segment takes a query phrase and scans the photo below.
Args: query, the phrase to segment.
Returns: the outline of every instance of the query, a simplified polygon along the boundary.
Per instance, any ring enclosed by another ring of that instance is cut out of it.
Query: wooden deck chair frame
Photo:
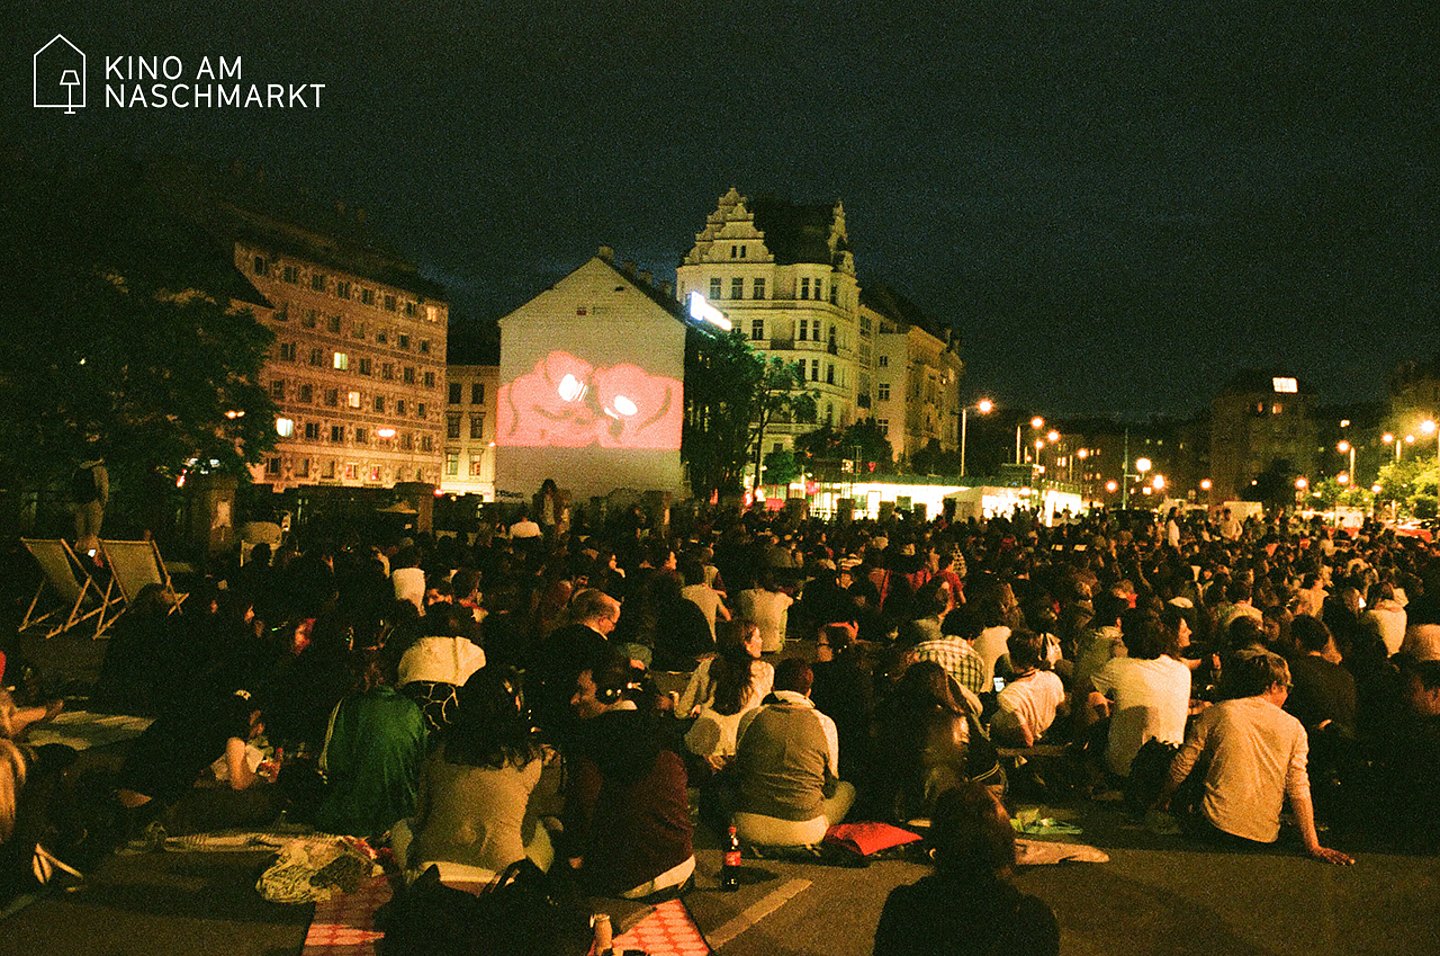
[[[46,640],[94,618],[98,618],[92,637],[99,637],[106,623],[106,611],[121,600],[117,595],[113,597],[108,586],[103,592],[65,539],[31,539],[22,538],[21,542],[35,559],[42,572],[42,580],[19,628],[22,632],[32,627],[47,625]],[[47,587],[56,595],[57,605],[44,613],[36,614],[42,595]],[[93,595],[94,606],[86,608],[87,598]]]
[[[124,607],[121,612],[110,615],[111,622],[131,604],[146,585],[160,584],[170,601],[170,614],[178,613],[188,593],[176,592],[157,544],[152,540],[125,541],[101,539],[100,550],[111,573],[114,585],[119,591]]]

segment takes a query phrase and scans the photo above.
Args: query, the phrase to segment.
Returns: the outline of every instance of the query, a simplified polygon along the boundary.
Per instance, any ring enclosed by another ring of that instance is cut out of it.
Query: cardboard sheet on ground
[[[140,716],[99,714],[81,710],[63,712],[52,720],[32,727],[26,739],[32,745],[62,744],[78,750],[107,746],[137,738],[153,723],[153,719]]]

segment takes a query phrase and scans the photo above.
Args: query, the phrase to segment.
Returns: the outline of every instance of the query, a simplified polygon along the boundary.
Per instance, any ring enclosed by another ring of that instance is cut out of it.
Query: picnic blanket
[[[301,956],[372,956],[376,951],[376,944],[385,934],[375,928],[375,912],[392,898],[393,892],[389,878],[378,876],[368,881],[354,892],[341,894],[316,902],[314,916],[304,942]]]
[[[106,746],[130,740],[139,736],[153,723],[153,719],[139,716],[99,714],[82,710],[62,712],[52,720],[32,726],[25,741],[36,746],[60,744],[79,750]]]
[[[649,956],[708,956],[712,951],[682,899],[675,899],[660,904],[647,916],[634,926],[614,939],[614,952],[619,953],[629,949],[641,950]]]

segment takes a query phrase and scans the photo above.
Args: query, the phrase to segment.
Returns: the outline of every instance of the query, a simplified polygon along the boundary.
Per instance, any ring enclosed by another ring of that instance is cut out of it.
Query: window
[[[463,387],[462,383],[456,382],[450,382],[448,389],[448,404],[457,405],[461,403],[463,396]]]
[[[381,395],[375,395],[373,404],[375,413],[384,413],[386,404],[385,396]]]
[[[413,450],[414,444],[413,435],[407,431],[400,436],[400,446],[402,450],[408,451]]]
[[[826,424],[829,425],[833,424],[834,418],[834,407],[833,403],[827,403],[826,414]]]
[[[437,307],[432,305],[425,306],[426,320],[433,323],[438,321],[439,311]]]
[[[420,435],[419,447],[420,445],[420,450],[428,452],[433,450],[433,440],[432,436],[428,434]]]
[[[281,360],[288,361],[295,361],[297,357],[297,347],[295,343],[291,342],[285,342],[279,344],[279,356]]]
[[[299,386],[298,400],[302,403],[308,404],[313,402],[313,385],[306,383]]]
[[[376,343],[380,345],[387,345],[389,338],[387,330],[382,329],[376,332]]]
[[[810,359],[810,381],[814,382],[819,380],[819,359]]]
[[[294,475],[299,478],[308,478],[310,475],[310,459],[304,458],[295,462]]]
[[[451,477],[458,476],[459,470],[459,454],[457,450],[446,450],[445,457],[445,471],[446,475]]]
[[[470,403],[479,405],[484,404],[485,398],[485,387],[484,383],[476,382],[471,384],[470,397]]]
[[[347,393],[347,408],[357,409],[361,407],[361,393],[356,390],[352,390]]]
[[[305,439],[312,441],[318,441],[320,438],[320,424],[315,422],[305,422],[303,432]]]
[[[888,437],[889,422],[888,419],[881,418],[876,420],[876,424],[882,436]]]
[[[332,460],[327,460],[322,463],[321,476],[324,479],[334,479],[336,476],[336,463]]]
[[[397,337],[397,345],[400,350],[409,350],[410,346],[409,334],[401,333]]]
[[[482,473],[483,454],[473,453],[469,457],[469,477],[480,477]]]
[[[416,368],[407,366],[403,368],[402,381],[407,384],[414,384],[416,381]]]
[[[753,319],[751,329],[751,340],[763,340],[765,337],[764,324],[764,320],[760,319]]]
[[[755,278],[753,282],[753,298],[758,299],[762,299],[766,298],[766,280],[763,278]]]
[[[378,465],[371,465],[368,470],[368,481],[377,482],[381,481],[381,467]]]
[[[350,480],[356,479],[358,472],[358,467],[356,463],[345,463],[343,470],[343,475],[345,479]]]
[[[734,259],[738,257],[738,250],[739,248],[737,244],[732,244],[730,247],[730,258]]]
[[[279,476],[281,469],[281,459],[278,457],[271,457],[267,459],[266,470],[267,475],[274,476]]]
[[[386,362],[382,364],[381,371],[381,377],[385,380],[394,380],[394,364]]]
[[[810,278],[806,277],[802,277],[800,280],[800,288],[799,299],[808,299],[810,290]]]
[[[318,348],[312,348],[309,353],[308,359],[308,363],[312,366],[318,367],[324,365],[324,354],[322,349]]]
[[[425,402],[417,402],[416,407],[416,414],[419,419],[427,419],[427,406]]]
[[[835,384],[835,366],[831,363],[827,363],[826,368],[826,382],[831,385]]]
[[[889,383],[879,383],[877,386],[877,399],[883,401],[890,399],[890,387]]]
[[[711,277],[709,284],[710,292],[709,297],[712,301],[721,299],[721,279],[718,277]]]
[[[291,265],[283,266],[282,273],[283,281],[293,284],[298,284],[299,280],[299,274],[298,267]]]
[[[832,304],[838,304],[838,283],[832,281],[829,288],[829,302]]]
[[[735,299],[743,299],[743,278],[737,277],[731,278],[730,298]]]
[[[431,350],[431,342],[427,339],[421,339],[418,344],[418,350],[420,354],[429,354]]]
[[[315,329],[318,325],[318,311],[315,309],[306,309],[302,317],[301,323],[304,328],[311,329]]]
[[[383,300],[384,310],[393,312],[397,310],[397,300],[395,295],[391,294],[386,294]]]
[[[327,282],[327,278],[325,274],[321,273],[312,273],[310,285],[312,290],[322,292],[326,291]]]
[[[373,370],[373,363],[371,358],[362,356],[359,360],[359,374],[368,376],[371,375]]]
[[[324,399],[324,405],[331,407],[339,407],[339,391],[335,388],[331,388],[325,390]]]
[[[885,355],[880,355],[878,363],[880,367],[888,367],[889,363],[889,356]]]
[[[411,317],[415,317],[417,310],[416,302],[407,300],[404,306],[404,315]]]
[[[349,358],[347,353],[336,351],[333,356],[332,367],[337,370],[348,370],[349,364]]]
[[[344,427],[340,425],[332,425],[330,428],[330,442],[338,444],[344,442]]]
[[[354,442],[362,445],[368,443],[368,430],[364,427],[356,426],[354,430]]]
[[[460,439],[460,420],[461,416],[457,413],[447,414],[446,431],[446,435],[447,439],[456,440]]]
[[[273,399],[279,400],[283,400],[285,396],[285,381],[277,379],[272,381],[270,385],[270,394]]]
[[[428,370],[423,373],[423,385],[427,388],[434,388],[436,384],[436,373]]]
[[[260,276],[265,276],[267,273],[267,262],[265,258],[257,255],[253,259],[252,269],[254,274]]]
[[[356,322],[351,325],[350,336],[355,339],[362,340],[366,339],[367,329],[365,323],[361,322]]]
[[[349,299],[351,294],[351,285],[349,281],[337,281],[335,288],[335,295],[340,298],[345,299]]]
[[[798,339],[802,341],[808,340],[809,334],[809,319],[799,319]]]
[[[747,247],[742,244],[739,248],[739,258],[743,259],[746,258],[747,251]]]
[[[484,436],[484,432],[485,414],[471,414],[469,417],[469,438],[473,440],[481,440]]]
[[[361,303],[365,305],[373,306],[375,302],[375,294],[373,289],[365,288],[361,288]]]
[[[341,333],[341,317],[338,313],[327,317],[327,330],[332,333],[337,334]]]
[[[403,399],[397,399],[395,404],[396,414],[402,417],[406,415],[407,402]]]

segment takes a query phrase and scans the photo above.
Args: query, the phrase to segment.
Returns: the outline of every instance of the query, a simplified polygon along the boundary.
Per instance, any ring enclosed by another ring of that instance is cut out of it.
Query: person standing
[[[109,479],[103,456],[98,453],[80,463],[70,478],[70,494],[74,510],[75,532],[77,551],[93,557],[98,549],[103,517],[109,495]]]

